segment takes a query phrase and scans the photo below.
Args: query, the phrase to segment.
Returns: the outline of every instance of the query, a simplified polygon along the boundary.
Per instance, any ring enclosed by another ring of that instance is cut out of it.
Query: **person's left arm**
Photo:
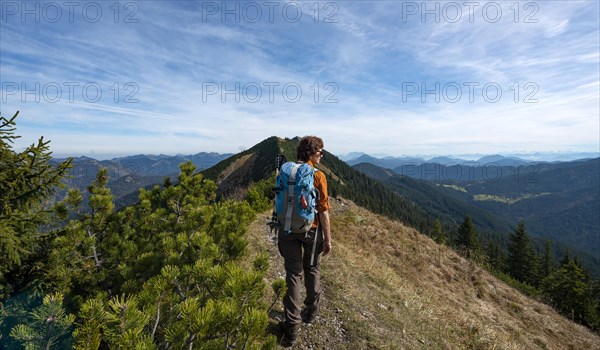
[[[330,208],[329,204],[327,183],[326,178],[323,172],[320,171],[315,174],[315,186],[319,192],[319,197],[317,205],[317,209],[319,214],[319,224],[323,234],[323,255],[327,255],[331,250],[332,246],[331,239],[331,229],[329,213]]]

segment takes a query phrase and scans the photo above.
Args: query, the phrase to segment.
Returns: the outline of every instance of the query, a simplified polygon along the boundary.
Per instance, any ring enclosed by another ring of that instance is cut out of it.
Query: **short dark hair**
[[[321,138],[314,136],[304,136],[300,141],[296,149],[297,155],[297,159],[300,161],[305,162],[309,160],[311,156],[317,153],[323,149],[324,145],[323,141]]]

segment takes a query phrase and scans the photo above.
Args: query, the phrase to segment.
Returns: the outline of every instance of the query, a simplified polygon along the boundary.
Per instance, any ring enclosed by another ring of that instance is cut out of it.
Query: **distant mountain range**
[[[441,182],[447,181],[454,182],[467,182],[485,180],[498,180],[504,177],[520,178],[521,180],[535,177],[541,168],[548,164],[569,163],[565,161],[535,161],[527,160],[516,157],[508,157],[500,155],[488,155],[475,160],[468,160],[451,157],[436,157],[426,160],[416,157],[402,157],[398,158],[390,157],[378,158],[366,154],[362,154],[357,157],[346,161],[349,165],[354,166],[362,163],[366,163],[392,170],[396,173],[416,179]],[[599,153],[597,157],[580,159],[571,161],[583,161],[600,157]],[[587,153],[584,155],[593,155]]]
[[[63,181],[69,186],[80,189],[85,201],[87,197],[87,187],[95,180],[98,170],[102,167],[108,169],[109,179],[108,187],[109,187],[118,207],[135,203],[137,197],[137,193],[140,188],[162,183],[165,177],[175,178],[179,172],[179,165],[190,160],[199,170],[204,170],[231,156],[231,154],[222,154],[211,152],[202,152],[191,155],[177,155],[173,156],[161,155],[137,155],[115,158],[108,160],[98,160],[84,156],[73,158],[73,167],[69,173],[70,177]],[[64,196],[66,190],[58,192],[58,198]],[[53,162],[59,162],[64,159],[53,159]]]
[[[432,163],[446,165],[468,165],[483,166],[492,163],[498,166],[511,166],[522,165],[532,163],[542,163],[565,162],[583,159],[591,159],[600,157],[600,152],[562,153],[540,153],[517,155],[487,155],[466,159],[460,157],[442,156],[427,158],[412,156],[397,157],[387,156],[370,155],[362,152],[352,152],[339,157],[349,164],[354,165],[366,162],[379,166],[389,168],[394,168],[402,166],[428,164]]]
[[[430,230],[435,219],[441,220],[449,227],[456,227],[466,214],[470,214],[481,233],[489,239],[505,247],[507,235],[520,220],[525,220],[530,233],[541,238],[552,238],[563,253],[569,245],[574,253],[583,256],[587,266],[600,274],[600,229],[600,179],[599,160],[553,163],[528,162],[519,158],[499,156],[485,156],[475,162],[449,157],[436,157],[426,161],[419,158],[377,158],[362,154],[348,163],[327,152],[319,169],[327,174],[331,195],[346,198],[376,213],[397,219],[423,232]],[[298,139],[284,139],[271,137],[243,152],[236,154],[200,153],[193,155],[138,155],[101,161],[86,157],[75,158],[68,185],[79,188],[86,197],[85,190],[94,180],[99,167],[109,168],[111,191],[119,207],[135,203],[138,189],[162,183],[165,177],[175,178],[181,163],[191,160],[204,175],[218,183],[218,196],[239,196],[250,184],[267,178],[274,173],[276,153],[284,153],[290,161],[295,159],[295,149]]]
[[[600,260],[600,158],[557,163],[531,163],[515,166],[473,166],[450,166],[432,163],[424,163],[410,168],[405,166],[392,169],[383,168],[369,162],[356,164],[354,168],[380,181],[394,191],[408,196],[430,213],[446,221],[459,218],[461,213],[469,213],[480,228],[497,232],[510,232],[519,221],[524,220],[531,235],[538,238],[538,246],[542,245],[544,239],[550,239],[557,244],[563,244],[562,252],[569,247],[592,258],[596,265]]]
[[[97,165],[105,167],[112,171],[112,175],[118,177],[124,175],[151,176],[171,176],[179,172],[179,165],[187,161],[192,161],[199,170],[204,170],[231,156],[233,154],[222,154],[211,152],[202,152],[192,155],[177,155],[173,156],[163,155],[148,155],[142,154],[115,158],[108,160],[97,160],[86,156],[74,157],[74,161],[77,167],[84,167],[90,165],[93,169]],[[56,159],[57,162],[63,159]]]

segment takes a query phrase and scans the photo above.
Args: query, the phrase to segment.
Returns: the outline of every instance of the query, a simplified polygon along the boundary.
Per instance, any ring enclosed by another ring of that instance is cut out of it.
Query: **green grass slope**
[[[320,318],[310,326],[302,325],[298,343],[292,349],[540,349],[600,349],[600,337],[587,329],[564,318],[548,306],[529,298],[455,253],[446,246],[439,245],[414,229],[359,207],[350,201],[331,199],[333,247],[331,255],[323,258],[322,281],[324,287],[323,306]],[[270,255],[269,282],[284,276],[283,261],[265,226],[266,213],[251,225],[248,238],[250,256],[265,251]],[[281,316],[282,307],[279,302],[269,317],[273,327]]]

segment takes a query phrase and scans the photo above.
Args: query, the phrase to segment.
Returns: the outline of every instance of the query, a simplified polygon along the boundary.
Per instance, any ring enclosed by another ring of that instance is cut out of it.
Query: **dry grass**
[[[256,154],[250,153],[241,157],[228,166],[227,168],[220,173],[216,181],[217,185],[219,185],[219,192],[224,193],[230,192],[235,184],[240,183],[242,178],[246,178],[248,176],[248,172],[252,169],[252,165],[256,159]],[[238,196],[239,199],[243,198],[243,196]]]
[[[303,327],[297,349],[584,349],[589,350],[600,349],[600,338],[589,330],[566,319],[547,306],[525,296],[446,247],[438,244],[411,228],[371,213],[347,201],[332,200],[333,253],[324,259],[322,269],[324,292],[322,315],[314,325]],[[261,251],[269,251],[270,257],[269,284],[275,279],[283,276],[282,258],[278,254],[276,246],[268,237],[264,222],[265,216],[261,216],[252,226],[249,234],[251,255]]]

